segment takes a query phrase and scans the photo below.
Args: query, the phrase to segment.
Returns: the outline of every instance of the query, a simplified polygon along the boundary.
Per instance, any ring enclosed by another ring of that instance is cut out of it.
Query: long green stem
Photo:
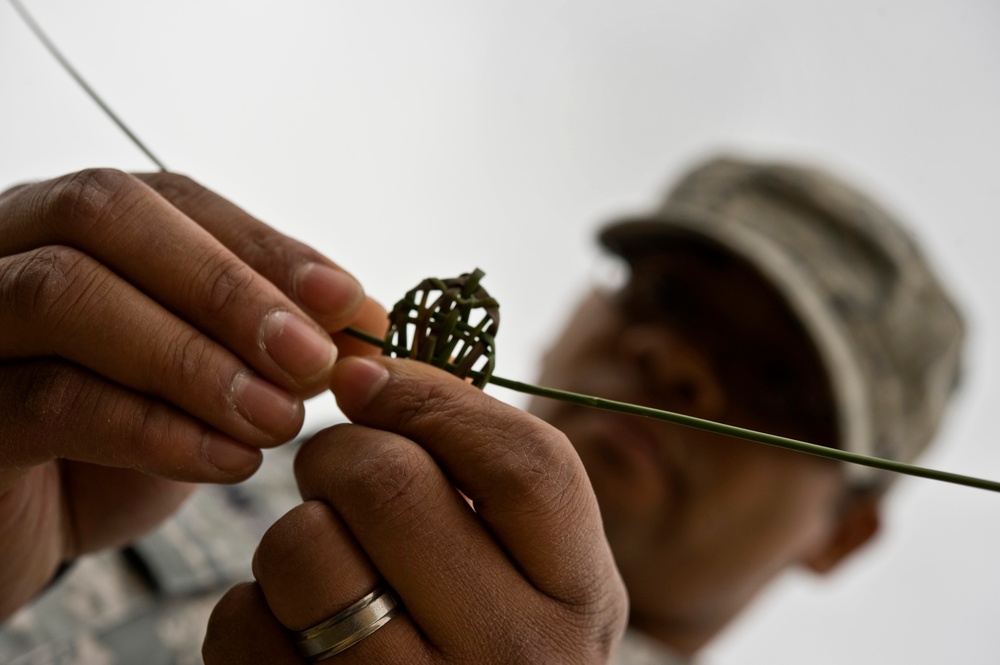
[[[663,410],[510,380],[494,375],[488,380],[492,384],[523,393],[554,399],[599,409],[651,418],[680,425],[826,458],[917,477],[926,478],[1000,493],[1000,482],[931,469],[818,445],[790,438],[774,435]],[[352,328],[348,328],[343,332],[380,348],[384,348],[384,341]],[[407,354],[405,349],[397,349],[403,357]]]

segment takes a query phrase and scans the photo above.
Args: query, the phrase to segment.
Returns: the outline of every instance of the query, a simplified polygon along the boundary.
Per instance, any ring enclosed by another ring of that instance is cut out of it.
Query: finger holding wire
[[[312,395],[325,387],[337,352],[328,334],[281,291],[195,221],[134,176],[109,169],[92,169],[24,188],[0,200],[0,218],[4,232],[0,238],[0,255],[11,255],[49,247],[69,247],[89,257],[235,355],[276,387],[302,395]]]

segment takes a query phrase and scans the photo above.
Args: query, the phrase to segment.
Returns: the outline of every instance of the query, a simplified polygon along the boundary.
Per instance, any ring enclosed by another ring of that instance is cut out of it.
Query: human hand
[[[260,465],[260,449],[287,441],[302,427],[303,399],[326,388],[337,351],[328,333],[352,324],[379,333],[384,312],[365,296],[357,282],[313,250],[282,235],[188,178],[166,173],[133,176],[110,170],[90,170],[42,183],[18,186],[0,196],[0,453],[0,620],[39,592],[61,563],[85,552],[129,542],[170,514],[192,490],[188,482],[234,482],[246,478]]]
[[[345,359],[335,369],[332,386],[342,410],[355,423],[327,429],[306,443],[296,459],[296,474],[305,502],[277,522],[264,536],[254,559],[255,582],[234,587],[215,608],[202,654],[209,665],[248,663],[300,664],[308,661],[297,653],[291,631],[303,631],[342,611],[385,580],[405,604],[405,610],[358,644],[322,662],[435,663],[573,663],[606,662],[623,630],[627,611],[626,595],[603,532],[597,503],[580,461],[567,439],[558,431],[522,411],[496,401],[462,381],[420,362],[384,359]]]

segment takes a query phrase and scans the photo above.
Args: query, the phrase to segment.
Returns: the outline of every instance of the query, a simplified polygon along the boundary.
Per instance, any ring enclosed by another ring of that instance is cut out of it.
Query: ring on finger
[[[308,659],[315,661],[340,653],[372,634],[391,620],[402,608],[401,603],[392,590],[385,584],[380,584],[371,592],[344,610],[316,625],[305,630],[295,632],[296,645],[300,653]]]

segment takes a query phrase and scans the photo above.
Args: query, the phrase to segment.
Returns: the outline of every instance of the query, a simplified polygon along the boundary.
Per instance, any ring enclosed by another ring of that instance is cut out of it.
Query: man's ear
[[[843,509],[826,545],[803,561],[811,570],[819,574],[826,574],[835,568],[846,558],[872,539],[880,529],[880,504],[878,495],[870,493],[859,493],[849,499]]]

